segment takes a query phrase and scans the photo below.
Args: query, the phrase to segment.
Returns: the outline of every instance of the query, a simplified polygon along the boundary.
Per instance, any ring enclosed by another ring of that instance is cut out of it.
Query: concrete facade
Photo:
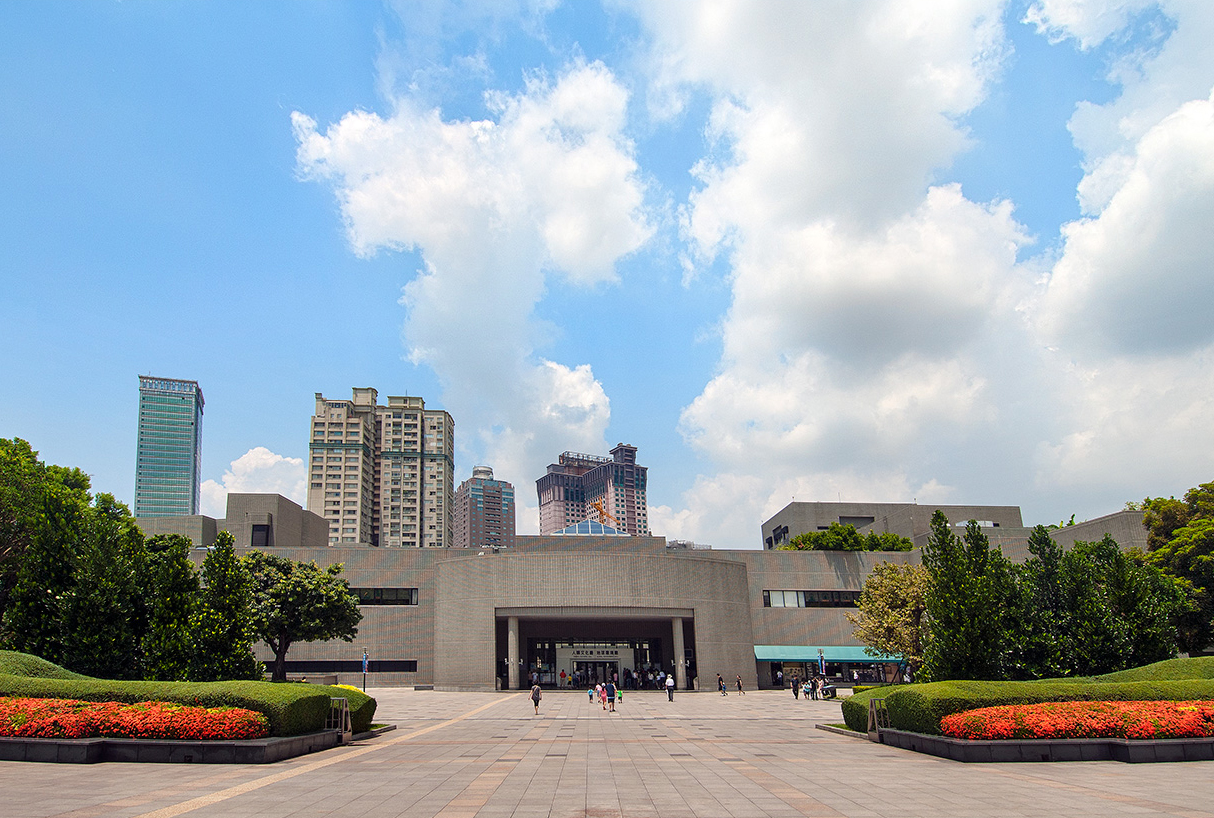
[[[942,510],[954,525],[963,525],[970,520],[978,520],[991,536],[993,529],[1025,530],[1019,506],[961,505],[946,505],[905,503],[827,502],[792,502],[761,525],[762,547],[771,550],[802,534],[827,529],[832,523],[851,524],[863,535],[871,531],[879,533],[891,532],[912,540],[916,547],[922,547],[930,534],[930,521],[936,510]]]
[[[328,525],[322,517],[305,510],[291,500],[276,494],[250,494],[230,493],[227,498],[226,518],[217,519],[201,515],[138,518],[137,523],[147,537],[163,534],[177,534],[188,537],[196,548],[208,548],[213,544],[219,531],[232,532],[236,548],[271,547],[286,544],[308,547],[326,547],[328,539]]]
[[[554,683],[560,670],[574,671],[569,655],[591,644],[618,650],[617,669],[653,666],[676,674],[680,689],[710,688],[717,673],[731,681],[739,675],[748,689],[773,686],[773,664],[756,660],[755,645],[827,648],[828,672],[850,682],[849,667],[872,669],[871,661],[844,665],[829,654],[835,646],[858,651],[844,607],[765,607],[764,591],[857,591],[878,561],[917,562],[918,553],[711,551],[672,548],[660,537],[519,537],[514,550],[430,549],[378,549],[359,546],[273,549],[291,559],[344,564],[344,576],[364,600],[370,589],[416,589],[415,604],[363,604],[359,636],[354,642],[296,644],[288,657],[290,673],[338,672],[343,682],[359,682],[358,661],[366,647],[374,685],[434,685],[442,689],[483,690],[529,686],[528,675],[540,665],[545,686]]]

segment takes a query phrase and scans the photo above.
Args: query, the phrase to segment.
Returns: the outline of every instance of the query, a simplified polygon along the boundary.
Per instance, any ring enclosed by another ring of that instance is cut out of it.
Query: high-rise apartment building
[[[364,543],[380,546],[449,547],[452,543],[454,421],[446,411],[425,409],[423,398],[388,396],[386,405],[379,405],[377,389],[355,387],[352,400],[328,400],[317,392],[311,430],[307,509],[325,517],[329,525],[329,544]]]
[[[134,511],[135,517],[161,517],[199,514],[200,496],[201,430],[204,402],[203,393],[196,381],[140,376]]]
[[[493,469],[487,466],[475,466],[471,478],[462,482],[455,493],[454,514],[454,545],[458,547],[484,548],[489,547],[513,547],[515,543],[515,508],[514,487],[510,482],[494,480]]]
[[[636,464],[636,447],[621,443],[611,450],[611,457],[565,452],[560,455],[557,463],[549,466],[546,474],[537,481],[541,534],[551,534],[586,519],[602,522],[622,532],[636,536],[649,536],[646,489],[647,468]],[[599,520],[599,507],[605,512],[603,520]]]

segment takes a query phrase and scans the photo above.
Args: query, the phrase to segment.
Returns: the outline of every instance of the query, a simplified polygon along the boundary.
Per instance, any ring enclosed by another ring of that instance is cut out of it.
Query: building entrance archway
[[[543,687],[560,687],[562,670],[567,684],[590,684],[612,680],[624,690],[652,686],[660,674],[675,674],[681,688],[689,688],[695,676],[694,620],[689,610],[681,617],[626,616],[576,617],[549,615],[541,610],[510,609],[507,616],[497,616],[497,673],[501,689],[529,687],[535,679]],[[516,651],[513,660],[518,675],[511,673],[511,646]],[[511,626],[517,629],[512,640],[510,631]]]

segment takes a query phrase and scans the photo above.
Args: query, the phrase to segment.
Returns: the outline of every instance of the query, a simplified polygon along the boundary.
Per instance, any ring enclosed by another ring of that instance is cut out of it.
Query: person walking
[[[718,672],[717,677],[717,685],[719,692],[721,696],[726,696],[728,695],[725,683],[721,675]]]
[[[815,701],[819,699],[819,689],[817,676],[811,678],[810,683],[811,686],[810,691],[811,699]]]
[[[794,695],[794,699],[799,699],[801,690],[800,687],[800,678],[796,675],[791,676],[792,690]]]
[[[673,703],[675,687],[675,680],[673,675],[667,677],[665,685],[668,695],[668,700]]]
[[[535,714],[538,714],[539,705],[542,698],[542,691],[538,684],[533,684],[531,691],[531,697],[535,710]]]
[[[617,693],[617,689],[614,681],[608,681],[605,690],[608,707],[608,712],[615,712],[615,706]]]
[[[746,694],[743,688],[743,684],[739,673],[736,679],[736,687],[739,694],[744,695]]]

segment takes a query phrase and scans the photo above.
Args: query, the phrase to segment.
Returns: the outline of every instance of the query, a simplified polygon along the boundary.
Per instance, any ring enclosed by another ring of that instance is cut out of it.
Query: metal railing
[[[340,733],[340,743],[344,745],[352,743],[353,738],[352,723],[347,697],[332,697],[329,714],[326,719],[325,730],[333,730]]]

